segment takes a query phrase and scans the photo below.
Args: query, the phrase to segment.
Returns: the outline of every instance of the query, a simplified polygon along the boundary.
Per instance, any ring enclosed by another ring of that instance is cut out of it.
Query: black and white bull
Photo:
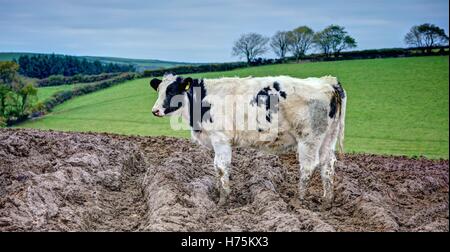
[[[304,198],[308,183],[317,166],[321,169],[324,203],[329,206],[333,198],[333,188],[334,166],[336,161],[335,148],[337,141],[341,154],[343,150],[344,124],[346,105],[346,93],[335,77],[327,76],[319,78],[300,79],[284,76],[255,78],[251,77],[245,78],[197,79],[184,78],[171,74],[166,74],[162,80],[152,79],[150,84],[159,94],[151,112],[156,116],[181,115],[189,124],[193,140],[215,151],[214,163],[220,194],[219,204],[224,204],[230,192],[229,176],[232,152],[232,146],[253,147],[280,152],[296,148],[300,165],[299,198]]]

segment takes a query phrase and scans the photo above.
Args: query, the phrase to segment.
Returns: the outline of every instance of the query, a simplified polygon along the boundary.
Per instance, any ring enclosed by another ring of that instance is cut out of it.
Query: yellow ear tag
[[[189,82],[186,86],[185,90],[188,91],[190,87],[191,83]]]

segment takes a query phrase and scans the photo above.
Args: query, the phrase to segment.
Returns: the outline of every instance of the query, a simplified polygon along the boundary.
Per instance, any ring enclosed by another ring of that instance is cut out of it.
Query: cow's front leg
[[[214,162],[214,167],[216,171],[218,182],[218,189],[220,193],[219,205],[223,205],[226,201],[228,196],[231,192],[229,180],[229,172],[231,164],[231,146],[226,143],[217,143],[213,145],[215,153]]]

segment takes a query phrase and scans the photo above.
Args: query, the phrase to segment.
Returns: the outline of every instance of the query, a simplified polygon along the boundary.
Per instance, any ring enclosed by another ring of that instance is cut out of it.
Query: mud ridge
[[[229,202],[223,207],[217,207],[218,195],[213,169],[213,153],[191,143],[187,140],[167,137],[140,137],[93,133],[71,133],[18,129],[1,129],[0,134],[0,231],[449,231],[448,160],[411,159],[404,157],[348,154],[338,164],[336,170],[335,198],[332,209],[324,211],[321,207],[322,186],[319,173],[314,174],[305,203],[297,200],[298,164],[294,153],[277,156],[250,149],[234,149],[231,177],[232,191]]]

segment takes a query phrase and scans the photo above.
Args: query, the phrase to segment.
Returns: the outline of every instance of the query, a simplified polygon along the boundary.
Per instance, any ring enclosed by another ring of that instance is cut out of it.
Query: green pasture
[[[266,76],[287,75],[302,77],[333,75],[338,77],[348,94],[345,143],[347,152],[357,152],[417,156],[422,155],[432,158],[448,158],[449,154],[449,60],[448,56],[438,56],[434,57],[423,57],[357,60],[295,64],[285,64],[246,68],[225,72],[215,72],[191,75],[197,78],[216,78],[226,76]],[[174,131],[169,127],[169,118],[157,118],[151,115],[151,108],[156,98],[156,93],[148,86],[149,78],[133,80],[123,84],[70,100],[56,107],[52,113],[40,119],[23,123],[17,127],[61,130],[66,131],[89,131],[151,136],[158,135],[165,135],[181,137],[189,137],[189,131]],[[40,98],[46,95],[47,90],[39,94]]]

